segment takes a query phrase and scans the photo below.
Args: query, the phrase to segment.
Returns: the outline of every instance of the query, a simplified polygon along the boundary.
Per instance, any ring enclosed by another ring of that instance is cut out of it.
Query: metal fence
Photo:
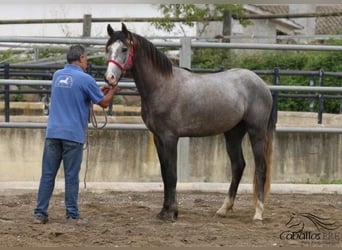
[[[324,107],[323,102],[324,99],[331,98],[342,100],[341,91],[342,87],[324,87],[324,78],[328,76],[338,77],[342,76],[341,72],[307,71],[292,71],[277,69],[259,70],[254,72],[260,75],[272,75],[273,81],[273,85],[269,87],[273,93],[277,112],[278,102],[279,98],[308,98],[312,100],[316,99],[318,103],[317,122],[322,123]],[[4,94],[5,112],[5,121],[10,122],[9,110],[10,106],[10,94],[29,93],[34,92],[43,96],[48,96],[50,93],[51,78],[54,71],[63,65],[47,65],[45,66],[0,64],[0,82],[0,86],[3,85],[3,90],[0,90],[0,94]],[[183,37],[177,41],[167,42],[153,42],[155,46],[166,48],[175,48],[179,49],[179,66],[184,67],[191,68],[191,60],[192,48],[216,48],[239,49],[268,50],[290,50],[313,51],[342,51],[342,46],[320,45],[297,45],[275,44],[260,44],[204,42],[200,42],[187,37]],[[0,42],[23,43],[34,45],[41,44],[73,44],[77,43],[87,45],[102,46],[106,43],[106,39],[98,38],[74,38],[66,37],[62,38],[52,37],[12,37],[0,36]],[[302,75],[311,78],[318,75],[318,84],[314,87],[310,79],[308,86],[286,86],[286,84],[280,82],[280,76],[285,75]],[[93,75],[100,85],[105,83],[101,81],[104,71],[104,66],[89,65],[88,69],[88,73]],[[27,90],[23,89],[17,90],[10,90],[9,85],[23,85],[40,86],[40,88],[33,90]],[[129,88],[135,88],[134,82],[129,79],[118,84],[122,89]],[[205,70],[205,72],[212,72],[224,69],[218,69],[216,70]],[[200,69],[192,69],[196,72],[204,72]],[[133,94],[123,91],[117,94]],[[342,104],[340,109],[342,112]],[[33,78],[37,80],[30,80]]]
[[[269,86],[272,92],[274,99],[274,104],[275,116],[277,117],[278,106],[279,98],[306,98],[312,101],[316,100],[318,104],[317,117],[318,124],[322,124],[324,108],[323,99],[339,99],[341,104],[340,110],[342,110],[342,87],[327,87],[323,86],[324,76],[337,77],[342,77],[342,73],[318,71],[299,71],[274,69],[272,70],[258,70],[254,72],[260,75],[268,75],[273,77],[273,85]],[[48,109],[50,92],[51,79],[54,71],[63,65],[46,66],[26,65],[20,65],[0,64],[0,73],[4,79],[0,79],[0,85],[4,86],[0,92],[4,97],[4,110],[5,122],[10,122],[10,96],[14,94],[26,94],[30,93],[39,95],[45,103],[45,108]],[[309,86],[292,86],[280,85],[280,76],[307,76]],[[136,89],[135,84],[132,80],[124,79],[118,83],[122,90],[117,94],[122,95],[139,95]],[[100,86],[106,84],[98,79],[102,79],[105,70],[105,66],[88,65],[88,73],[92,75],[97,81]],[[9,85],[26,86],[36,86],[36,89],[25,89],[11,90]],[[193,69],[194,72],[201,73],[216,72],[224,70],[223,68],[213,70]],[[318,84],[314,87],[313,77],[318,77]],[[113,114],[111,105],[108,112],[109,116]],[[16,78],[33,78],[37,80],[23,79],[20,80]],[[133,89],[136,90],[127,92],[125,89]],[[295,93],[282,93],[284,92],[297,92]],[[48,115],[48,110],[44,112]]]

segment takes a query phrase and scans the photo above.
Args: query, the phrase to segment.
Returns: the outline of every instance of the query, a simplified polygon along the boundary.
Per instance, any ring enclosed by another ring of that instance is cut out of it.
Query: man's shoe
[[[82,226],[86,226],[89,225],[89,221],[87,219],[83,218],[76,218],[68,217],[66,223],[72,225]]]
[[[39,215],[35,215],[34,218],[33,223],[36,224],[46,224],[48,222],[48,218],[45,216],[41,214],[37,214]]]

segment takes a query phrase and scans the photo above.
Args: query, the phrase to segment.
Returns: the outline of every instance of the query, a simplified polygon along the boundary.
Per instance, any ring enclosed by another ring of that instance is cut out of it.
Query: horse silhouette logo
[[[334,241],[339,240],[339,233],[334,231],[341,227],[337,223],[329,218],[320,217],[311,213],[292,213],[289,219],[285,225],[287,229],[280,234],[280,239],[287,240],[299,240],[322,241]]]
[[[331,223],[330,218],[325,218],[317,216],[311,213],[301,213],[295,214],[297,213],[292,213],[290,218],[288,222],[285,224],[288,228],[298,230],[298,232],[303,231],[305,226],[305,222],[304,224],[305,218],[306,220],[311,222],[316,229],[320,232],[324,231],[329,230],[329,231],[338,229],[339,227],[340,226],[335,223],[337,222],[332,222]]]
[[[56,83],[57,87],[60,87],[71,88],[72,84],[73,86],[73,81],[71,76],[65,75],[63,75],[58,77]]]

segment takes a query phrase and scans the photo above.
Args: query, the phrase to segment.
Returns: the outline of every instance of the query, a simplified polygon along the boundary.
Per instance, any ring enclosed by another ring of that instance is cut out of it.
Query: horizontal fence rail
[[[324,87],[316,86],[318,87],[312,86],[294,86],[278,85],[276,86],[272,85],[268,85],[271,91],[294,91],[303,92],[334,93],[342,93],[342,87]],[[51,86],[51,80],[28,80],[8,79],[0,79],[0,85],[19,85],[25,86],[29,85],[34,86],[39,86],[43,85],[47,86]],[[120,81],[118,86],[121,88],[135,88],[136,86],[134,81]],[[103,86],[107,85],[107,83],[103,81],[97,81],[98,86]]]
[[[336,72],[310,71],[287,71],[276,69],[272,70],[256,70],[255,73],[262,75],[273,75],[273,85],[268,85],[273,94],[276,113],[278,109],[278,98],[308,98],[317,100],[318,114],[318,124],[322,123],[322,116],[324,108],[323,99],[340,99],[340,112],[342,112],[342,87],[334,87],[324,86],[324,78],[328,76],[342,77],[342,73]],[[189,37],[184,37],[171,42],[167,41],[151,41],[156,47],[168,47],[178,49],[180,53],[179,62],[179,66],[184,67],[191,68],[191,54],[192,48],[215,48],[238,49],[267,50],[289,50],[312,51],[342,51],[342,46],[326,45],[309,45],[287,44],[271,44],[247,43],[202,42]],[[41,44],[56,44],[65,45],[74,44],[95,45],[97,49],[103,48],[108,39],[103,37],[98,38],[84,37],[40,37],[18,36],[0,36],[0,43],[11,43],[30,44],[34,45]],[[6,122],[9,122],[9,95],[15,93],[22,93],[26,90],[10,90],[8,86],[13,85],[23,86],[25,85],[38,86],[46,86],[46,89],[37,90],[37,93],[48,95],[49,87],[51,83],[51,72],[48,71],[49,67],[45,68],[47,70],[41,77],[42,80],[20,80],[12,79],[16,74],[20,77],[26,77],[20,70],[20,65],[15,65],[16,69],[12,76],[4,69],[0,68],[0,73],[7,79],[0,79],[0,84],[5,86],[4,91],[0,90],[0,94],[5,93],[5,100],[7,97],[7,103],[5,102],[5,109],[7,113]],[[301,86],[288,86],[280,84],[279,75],[299,75],[320,78],[316,81],[319,86]],[[91,72],[87,72],[94,76],[100,86],[107,84],[102,81],[103,73],[100,68],[95,66],[89,67]],[[136,88],[134,81],[119,81],[119,87],[123,89],[125,88],[130,89]],[[207,73],[214,72],[218,70],[207,70]],[[136,90],[135,93],[130,93],[132,96],[138,94]],[[35,76],[35,72],[26,73]],[[127,94],[122,91],[120,94]],[[284,92],[294,92],[292,93],[282,93]],[[219,69],[220,72],[225,69]],[[22,65],[23,69],[26,66]]]
[[[275,86],[273,85],[269,85],[270,90],[273,91],[289,91],[304,92],[308,92],[327,93],[342,93],[342,87],[324,87],[316,86],[318,87],[310,86],[291,86],[279,85]]]
[[[51,86],[51,80],[28,80],[10,79],[0,79],[0,85],[17,85],[28,86],[26,85],[35,86],[40,86],[42,85],[47,86]],[[129,88],[134,88],[135,86],[135,85],[134,81],[123,82],[121,81],[120,80],[119,85],[120,87]],[[96,83],[100,86],[106,85],[108,84],[103,81],[99,81]]]
[[[239,49],[247,49],[270,50],[290,50],[313,51],[342,51],[342,46],[332,45],[318,45],[278,44],[245,43],[235,43],[213,42],[200,42],[188,37],[182,38],[177,41],[151,41],[155,46],[160,47],[174,47],[178,48],[182,47],[183,43],[187,40],[189,41],[192,48],[216,48]],[[42,44],[74,44],[95,45],[99,45],[104,47],[108,39],[106,38],[93,38],[71,37],[59,37],[15,36],[0,36],[0,43],[19,43]]]
[[[279,92],[284,91],[306,92],[325,93],[329,93],[342,94],[342,87],[306,86],[302,86],[268,85],[271,91],[275,91]],[[300,132],[323,133],[342,133],[342,128],[328,128],[320,127],[322,128],[302,127],[278,127],[277,125],[276,130],[278,132]],[[20,85],[24,86],[28,85],[37,86],[51,86],[51,80],[29,80],[7,79],[0,79],[0,85]],[[46,123],[20,122],[11,122],[0,122],[0,128],[46,128]],[[147,130],[146,126],[143,124],[107,124],[105,129],[111,129],[140,130]],[[120,81],[118,84],[120,88],[136,88],[134,81]],[[105,81],[99,81],[96,83],[100,86],[106,85]],[[89,124],[89,128],[93,128],[91,124]]]
[[[312,133],[329,133],[338,134],[342,133],[342,128],[338,128],[314,127],[281,127],[277,126],[275,131],[280,133],[289,132]],[[47,123],[22,122],[0,122],[0,128],[25,128],[42,129],[46,129]],[[113,124],[108,124],[102,129],[111,130],[148,130],[145,124],[132,124],[118,123]],[[97,129],[89,122],[88,127],[90,129]]]
[[[47,123],[43,123],[25,122],[0,122],[0,128],[33,128],[42,129],[46,128]],[[102,129],[107,129],[120,130],[124,129],[125,130],[147,130],[147,127],[143,124],[128,124],[120,123],[116,123],[114,124],[106,124],[106,126]],[[90,122],[88,126],[91,130],[92,128],[96,129]]]

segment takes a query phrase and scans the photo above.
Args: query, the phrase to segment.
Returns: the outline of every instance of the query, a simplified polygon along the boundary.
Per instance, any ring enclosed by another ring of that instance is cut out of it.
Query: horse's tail
[[[269,117],[267,128],[265,145],[264,146],[264,158],[266,170],[266,177],[264,187],[264,197],[265,199],[270,190],[271,182],[271,168],[272,162],[273,142],[273,138],[275,129],[276,119],[275,107],[276,106],[272,105],[272,109],[270,114]],[[258,191],[258,187],[256,183],[256,177],[254,177],[254,200],[256,203],[257,199]]]

